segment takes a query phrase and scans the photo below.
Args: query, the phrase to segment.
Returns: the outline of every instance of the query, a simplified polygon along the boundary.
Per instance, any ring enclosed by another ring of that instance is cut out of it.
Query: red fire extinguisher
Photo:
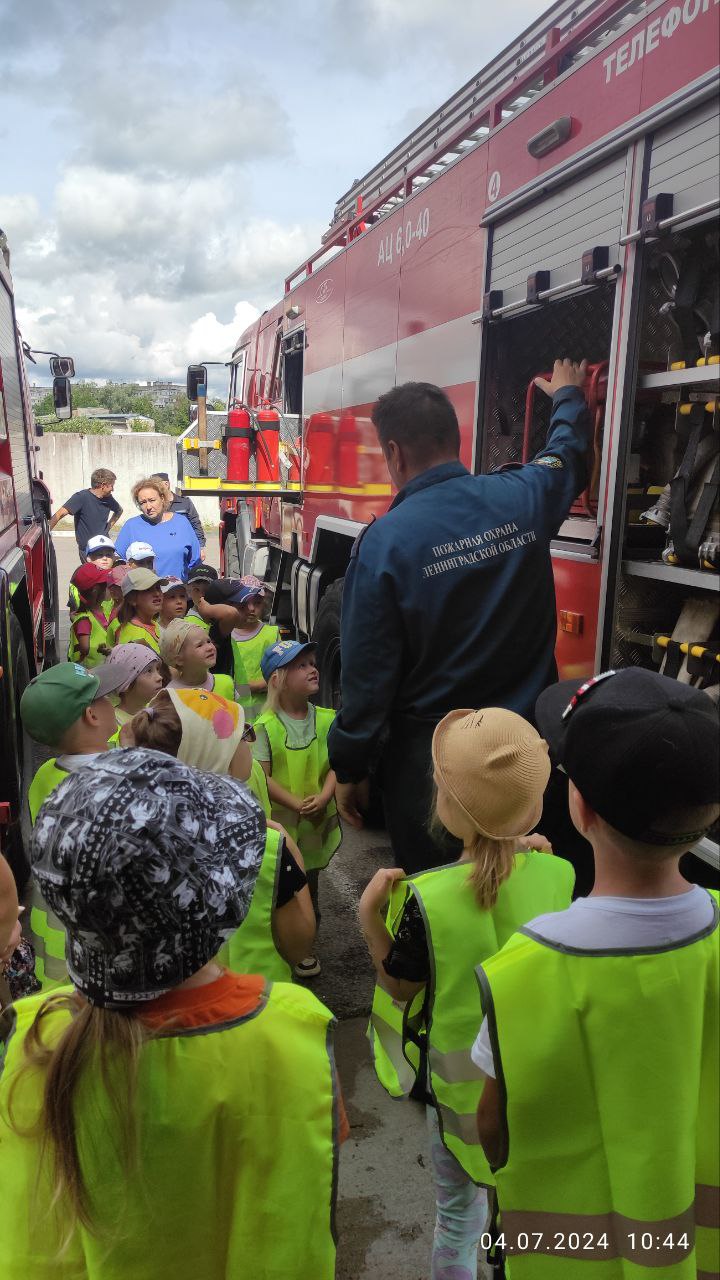
[[[280,420],[277,410],[270,408],[257,410],[256,423],[257,481],[264,483],[279,483],[279,446]]]
[[[234,405],[228,412],[227,434],[227,481],[246,484],[249,480],[249,467],[252,441],[254,432],[249,410],[242,405]]]

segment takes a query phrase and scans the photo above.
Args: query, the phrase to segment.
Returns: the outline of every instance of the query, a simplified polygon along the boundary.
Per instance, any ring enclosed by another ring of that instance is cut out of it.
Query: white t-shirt
[[[577,951],[620,950],[639,950],[673,945],[694,937],[711,925],[715,914],[715,902],[706,890],[696,885],[682,893],[668,897],[644,899],[609,896],[579,898],[565,911],[542,915],[529,922],[524,929],[554,944]],[[489,1034],[488,1021],[485,1017],[471,1053],[472,1060],[485,1075],[495,1078],[496,1070]]]
[[[101,752],[91,752],[93,753],[71,754],[58,756],[56,759],[56,765],[70,773],[77,771],[96,758]]]

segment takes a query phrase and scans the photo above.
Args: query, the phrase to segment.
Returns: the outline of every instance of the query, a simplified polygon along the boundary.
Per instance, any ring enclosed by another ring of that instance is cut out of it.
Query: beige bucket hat
[[[481,834],[494,839],[503,839],[525,836],[535,828],[542,814],[543,796],[551,771],[547,745],[534,728],[519,715],[506,709],[488,708],[482,710],[460,709],[449,713],[437,726],[432,739],[432,757],[436,773],[451,796]]]

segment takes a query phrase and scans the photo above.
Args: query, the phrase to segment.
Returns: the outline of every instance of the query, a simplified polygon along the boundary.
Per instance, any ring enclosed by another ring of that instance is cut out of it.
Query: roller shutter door
[[[720,143],[718,137],[718,101],[715,97],[700,108],[683,116],[655,134],[652,147],[648,194],[649,198],[660,192],[673,193],[673,215],[681,213],[718,197],[720,181]]]
[[[525,298],[527,277],[539,269],[550,271],[550,288],[579,278],[582,255],[585,250],[602,244],[610,248],[610,264],[618,260],[626,173],[627,153],[623,151],[610,160],[532,204],[493,228],[490,288],[503,291],[503,305]]]

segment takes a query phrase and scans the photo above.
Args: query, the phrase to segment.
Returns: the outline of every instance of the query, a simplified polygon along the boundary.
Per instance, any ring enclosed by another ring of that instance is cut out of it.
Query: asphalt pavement
[[[391,1100],[376,1080],[365,1032],[373,987],[371,967],[357,921],[357,901],[363,888],[378,867],[393,864],[385,831],[345,831],[342,845],[320,880],[321,919],[316,949],[323,969],[319,977],[307,984],[337,1017],[336,1056],[351,1132],[341,1151],[338,1204],[338,1280],[428,1280],[434,1221],[434,1201],[424,1108],[416,1103]],[[59,654],[66,655],[69,620],[65,604],[69,579],[79,560],[73,535],[55,531],[54,540],[57,555],[61,606]],[[212,531],[208,538],[208,562],[219,568],[217,537]],[[479,1277],[487,1276],[481,1263]]]

